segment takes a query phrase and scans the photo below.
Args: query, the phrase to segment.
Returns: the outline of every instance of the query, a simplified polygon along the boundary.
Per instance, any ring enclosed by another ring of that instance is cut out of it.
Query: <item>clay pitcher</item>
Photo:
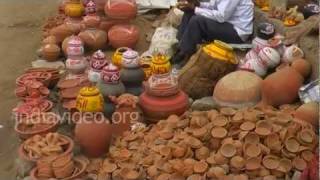
[[[275,107],[277,107],[284,104],[289,104],[294,103],[297,98],[298,98],[298,94],[299,88],[303,85],[304,79],[296,70],[290,67],[284,67],[284,68],[268,76],[262,83],[262,102],[265,104],[271,105]]]
[[[112,129],[111,125],[108,120],[104,118],[100,118],[99,120],[87,119],[82,118],[76,125],[75,130],[75,138],[78,142],[80,145],[83,151],[87,156],[92,157],[98,157],[108,152],[108,148],[111,140],[112,138]]]

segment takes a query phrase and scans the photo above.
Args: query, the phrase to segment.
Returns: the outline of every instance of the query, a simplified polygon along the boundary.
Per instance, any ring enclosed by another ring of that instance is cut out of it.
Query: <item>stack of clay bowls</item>
[[[50,78],[48,80],[47,84],[49,88],[53,88],[57,83],[59,80],[61,76],[60,71],[59,73],[59,69],[51,68],[30,68],[26,70],[26,73],[37,73],[35,72],[46,74],[51,74]]]
[[[51,101],[44,98],[27,98],[29,99],[25,99],[25,101],[19,104],[12,110],[13,114],[17,120],[21,118],[28,117],[33,116],[31,115],[45,112],[50,112],[52,109],[54,105]]]
[[[290,112],[294,111],[294,106],[286,105],[277,109],[269,108],[248,108],[237,110],[230,108],[223,108],[206,112],[192,112],[181,117],[171,116],[166,120],[162,120],[149,128],[126,132],[120,137],[115,140],[109,150],[108,156],[102,164],[99,173],[103,177],[126,179],[216,179],[232,178],[248,180],[258,178],[264,179],[291,178],[295,171],[302,171],[311,160],[314,151],[318,143],[318,137],[313,130],[311,125],[294,119]]]
[[[70,111],[76,109],[76,99],[79,93],[81,88],[90,85],[90,83],[87,77],[84,76],[83,78],[69,79],[64,79],[59,81],[57,85],[57,86],[59,89],[60,98],[62,103],[63,107],[64,108]]]

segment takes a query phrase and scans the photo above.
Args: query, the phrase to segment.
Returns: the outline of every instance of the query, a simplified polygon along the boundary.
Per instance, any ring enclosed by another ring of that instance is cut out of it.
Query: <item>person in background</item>
[[[254,5],[252,0],[211,0],[208,2],[200,2],[197,0],[180,0],[176,6],[184,12],[184,14],[179,29],[177,37],[179,41],[178,50],[175,55],[171,58],[171,62],[176,69],[180,69],[197,49],[197,44],[200,44],[204,41],[220,40],[229,43],[235,43],[239,44],[247,41],[253,31]]]

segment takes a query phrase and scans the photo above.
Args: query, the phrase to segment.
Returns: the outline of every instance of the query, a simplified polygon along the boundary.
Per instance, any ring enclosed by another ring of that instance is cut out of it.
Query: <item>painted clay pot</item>
[[[213,95],[213,99],[217,102],[219,106],[226,107],[232,107],[239,108],[244,107],[253,106],[258,103],[261,99],[261,89],[262,79],[258,76],[253,73],[244,71],[237,71],[227,75],[220,80],[215,87]]]
[[[116,97],[124,93],[125,92],[125,88],[123,84],[120,80],[120,73],[118,67],[112,64],[107,65],[109,66],[104,67],[104,68],[101,73],[101,80],[98,84],[98,86],[106,102],[107,101],[109,100],[109,96],[116,96]]]
[[[280,55],[275,49],[268,47],[266,47],[262,49],[259,54],[259,59],[260,57],[261,63],[265,66],[269,68],[275,68],[280,62]]]
[[[112,138],[112,128],[108,120],[103,117],[100,117],[99,122],[98,122],[97,118],[96,120],[90,119],[82,119],[76,124],[75,131],[75,138],[79,143],[82,149],[87,156],[92,157],[98,157],[106,153],[110,142]]]
[[[296,59],[305,57],[304,56],[304,52],[296,45],[292,45],[290,46],[285,48],[283,56],[282,61],[286,63],[290,63],[294,61]]]
[[[275,29],[273,24],[268,23],[264,22],[265,23],[259,23],[257,29],[258,27],[257,32],[257,36],[262,39],[264,40],[268,40],[272,38],[273,36],[274,38],[275,33]]]
[[[267,68],[268,70],[267,64],[263,63],[265,62],[261,60],[259,56],[257,59],[251,59],[247,61],[246,62],[246,63],[240,66],[239,67],[240,70],[245,70],[250,72],[254,72],[255,73],[261,77],[264,77],[267,73]]]
[[[98,88],[96,87],[85,87],[81,89],[78,96],[77,97],[76,107],[79,112],[101,112],[103,111],[103,107],[104,101],[102,96]]]
[[[119,68],[111,63],[110,64],[104,67],[101,73],[102,78],[102,82],[106,84],[118,84],[120,81],[120,75]]]
[[[152,58],[154,57],[150,56],[144,56],[140,57],[140,65],[143,70],[145,74],[145,80],[148,80],[149,78],[152,74]]]
[[[141,94],[139,100],[139,104],[145,116],[146,120],[153,122],[157,122],[159,120],[168,118],[171,114],[181,115],[187,110],[189,106],[189,102],[188,97],[184,92],[180,91],[175,95],[166,97],[161,97],[151,96],[149,95],[145,92]]]
[[[84,54],[84,44],[80,37],[78,36],[73,36],[75,35],[68,37],[64,40],[62,44],[62,48],[64,52],[68,57],[81,56]]]
[[[107,34],[104,31],[96,29],[87,29],[79,34],[79,36],[83,41],[85,45],[86,46],[90,49],[92,50],[96,50],[105,48],[107,44],[108,40]]]
[[[66,61],[66,67],[68,71],[72,74],[83,74],[85,71],[88,65],[88,64],[87,60],[83,57],[79,57],[75,58],[68,58]]]
[[[133,19],[136,17],[137,13],[137,5],[135,0],[120,0],[122,1],[116,0],[108,0],[105,5],[104,11],[107,16],[114,19],[123,19],[128,20]]]
[[[139,39],[139,29],[134,25],[124,24],[120,24],[114,26],[109,30],[108,35],[109,40],[112,47],[116,48],[125,47],[134,48],[137,43]]]
[[[81,2],[79,1],[81,0],[70,0],[65,6],[65,7],[64,11],[67,16],[72,17],[80,17],[82,16],[84,12],[84,8]]]
[[[171,74],[169,73],[165,74],[155,74],[150,77],[147,83],[144,84],[145,89],[148,95],[155,96],[162,97],[171,96],[177,94],[179,91],[177,79]]]
[[[261,52],[259,51],[261,50],[265,47],[270,47],[270,43],[269,45],[268,40],[265,40],[258,37],[254,38],[252,42],[253,46],[253,50],[257,53]]]
[[[99,82],[101,78],[101,72],[103,68],[107,65],[108,65],[108,61],[106,61],[106,58],[104,53],[100,50],[96,52],[95,52],[91,58],[90,61],[90,69],[88,73],[88,77],[91,82]]]
[[[306,78],[310,75],[312,68],[311,64],[307,61],[304,59],[300,59],[300,58],[295,60],[291,63],[291,67],[293,68],[297,71],[305,78]]]
[[[294,117],[302,120],[307,122],[311,124],[317,129],[319,125],[319,104],[316,102],[309,102],[311,103],[307,103],[301,106],[295,111],[294,116]]]
[[[42,55],[45,60],[50,61],[55,61],[59,58],[60,54],[60,47],[55,44],[49,44],[45,45],[42,49]]]
[[[158,54],[160,55],[157,55],[153,56],[152,61],[151,67],[152,69],[152,73],[155,74],[165,74],[170,72],[171,70],[171,65],[168,57],[164,55]]]
[[[125,47],[122,47],[118,48],[115,52],[112,57],[112,63],[118,67],[120,68],[122,66],[122,62],[123,54],[127,51],[131,49],[126,47]]]
[[[277,107],[284,104],[290,104],[294,102],[298,98],[298,94],[299,88],[303,85],[304,79],[297,71],[290,67],[286,67],[268,76],[262,83],[262,101],[267,104]]]

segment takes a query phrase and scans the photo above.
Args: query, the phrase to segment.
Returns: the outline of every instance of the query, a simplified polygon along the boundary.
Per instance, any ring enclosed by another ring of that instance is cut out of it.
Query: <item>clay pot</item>
[[[248,72],[244,71],[238,71],[231,73],[226,76],[219,81],[215,87],[213,95],[214,100],[218,103],[219,106],[226,107],[233,107],[238,108],[243,107],[254,106],[261,98],[261,89],[262,79],[253,73]]]
[[[115,48],[125,47],[134,48],[137,43],[139,39],[139,30],[135,25],[119,24],[121,25],[116,25],[111,28],[108,33],[108,37],[111,45]]]
[[[307,78],[311,73],[312,68],[311,64],[307,61],[303,59],[297,59],[292,62],[291,67],[295,69],[297,71],[305,78]]]
[[[262,101],[267,104],[277,107],[284,104],[289,104],[294,102],[298,97],[298,93],[299,89],[303,84],[304,79],[303,78],[297,71],[290,67],[286,67],[268,76],[262,83]]]
[[[259,54],[260,59],[262,63],[263,64],[269,68],[275,68],[280,62],[280,55],[275,49],[268,47],[266,47],[262,49]]]
[[[84,175],[87,168],[87,162],[79,158],[75,158],[74,161],[74,165],[76,169],[77,167],[78,171],[77,171],[69,177],[63,178],[63,180],[75,180],[79,178],[83,177],[83,174]],[[32,180],[40,180],[42,179],[38,177],[39,170],[37,167],[35,168],[30,172],[30,176]]]
[[[85,45],[86,46],[92,50],[97,50],[105,48],[107,44],[108,40],[107,34],[104,31],[96,29],[87,29],[79,34],[80,39],[81,38]]]
[[[42,49],[42,55],[45,60],[50,61],[55,61],[59,58],[60,54],[60,47],[55,44],[49,44],[45,45]]]
[[[50,31],[50,35],[54,36],[56,39],[58,43],[64,42],[62,41],[67,37],[72,35],[73,34],[77,33],[78,32],[69,25],[63,24],[61,25],[60,25],[54,28]]]
[[[121,48],[118,48],[115,52],[112,57],[112,63],[118,67],[120,68],[122,66],[122,62],[123,54],[127,51],[131,49],[129,48],[123,47],[119,47]]]
[[[145,92],[140,95],[140,98],[139,103],[146,118],[147,119],[153,122],[157,122],[157,120],[166,118],[173,114],[180,115],[181,115],[187,110],[189,106],[189,102],[188,97],[184,92],[180,91],[179,92],[179,93],[173,96],[165,97],[158,97],[150,96],[146,93]]]
[[[84,73],[87,68],[88,64],[87,60],[83,57],[76,57],[74,58],[68,58],[66,61],[66,67],[69,72],[69,73],[74,74],[84,74]]]
[[[64,11],[67,16],[72,17],[76,17],[74,18],[80,17],[82,16],[84,12],[84,8],[81,2],[79,1],[81,0],[72,0],[68,2],[65,6],[65,7]]]
[[[296,118],[300,119],[309,123],[313,125],[315,128],[316,129],[318,128],[319,124],[318,119],[319,121],[319,104],[315,102],[309,102],[311,103],[307,103],[301,106],[295,111],[294,116]]]
[[[268,65],[265,63],[264,62],[259,56],[257,59],[251,59],[247,61],[243,65],[239,66],[240,71],[241,70],[245,70],[251,72],[253,72],[261,77],[264,77],[267,73]]]
[[[87,27],[85,28],[99,28],[101,21],[100,17],[98,15],[94,14],[88,14],[90,15],[85,15],[87,16],[83,17],[83,22],[82,20],[83,24]]]
[[[110,142],[112,137],[113,130],[108,120],[103,117],[100,118],[103,118],[98,120],[86,119],[82,119],[78,122],[77,122],[75,130],[75,138],[79,143],[82,149],[87,156],[94,157],[98,157],[106,153]]]
[[[166,74],[170,72],[171,70],[171,65],[169,59],[169,57],[165,55],[159,54],[154,56],[153,55],[151,67],[152,69],[152,73],[155,74]]]
[[[97,9],[97,12],[100,13],[104,13],[104,8],[107,1],[108,0],[95,0],[96,5]]]
[[[290,63],[294,61],[296,59],[305,57],[304,56],[304,52],[296,45],[292,45],[290,46],[285,48],[283,56],[282,61],[286,63]]]
[[[137,13],[137,5],[135,1],[133,0],[126,0],[122,1],[112,0],[108,0],[110,1],[106,2],[104,10],[106,15],[111,18],[115,19],[128,20],[133,19],[136,17]]]
[[[46,37],[43,41],[42,39],[42,45],[53,44],[57,44],[57,40],[55,36],[50,36]]]
[[[58,115],[51,113],[47,113],[49,114],[43,113],[39,118],[47,120],[51,123],[47,125],[49,126],[44,126],[44,128],[31,131],[25,131],[22,129],[23,125],[23,120],[17,122],[15,126],[15,130],[18,135],[19,135],[20,139],[27,139],[33,136],[38,135],[44,136],[45,135],[51,132],[55,132],[58,128],[60,121]]]
[[[104,67],[101,73],[102,82],[106,84],[118,84],[120,81],[120,75],[119,68],[111,63],[110,64]]]
[[[104,108],[103,105],[104,105],[104,101],[102,95],[99,90],[98,88],[93,86],[94,87],[85,87],[81,89],[78,96],[77,97],[77,105],[76,107],[79,112],[102,112]]]
[[[255,38],[254,38],[252,42],[253,46],[253,50],[257,53],[259,53],[262,49],[266,47],[270,47],[270,43],[269,45],[268,40],[265,40],[258,37],[257,37]]]
[[[84,53],[84,45],[82,41],[79,36],[70,36],[66,38],[65,39],[62,44],[62,49],[65,55],[70,56],[82,56]]]

